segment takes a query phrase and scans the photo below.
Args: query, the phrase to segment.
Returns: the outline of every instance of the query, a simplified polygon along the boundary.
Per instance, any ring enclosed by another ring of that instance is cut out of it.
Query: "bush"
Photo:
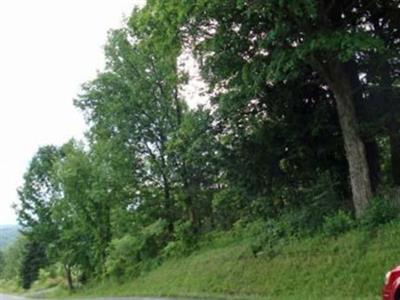
[[[125,235],[123,238],[114,240],[112,241],[106,263],[106,270],[107,274],[113,276],[117,278],[121,278],[136,271],[136,267],[139,261],[139,254],[141,247],[141,242],[137,239],[129,235]]]
[[[162,255],[164,258],[169,257],[176,257],[189,254],[193,252],[198,246],[200,238],[200,234],[196,231],[193,225],[190,221],[179,221],[174,224],[174,240],[168,242],[162,251]]]
[[[170,241],[164,248],[162,251],[162,257],[164,258],[177,257],[181,255],[186,252],[186,250],[185,246],[182,241]]]
[[[243,233],[242,235],[250,240],[250,249],[254,256],[257,256],[266,246],[271,238],[268,228],[267,222],[261,219],[259,219],[251,223],[245,225],[247,226],[242,227]],[[240,230],[239,227],[236,227],[236,230]]]
[[[382,197],[376,197],[371,200],[369,207],[365,213],[360,221],[360,225],[365,228],[371,229],[380,225],[388,223],[398,217],[399,213],[399,209],[391,202],[389,200]]]
[[[304,199],[304,203],[300,203],[300,208],[295,211],[295,219],[298,223],[298,227],[302,233],[313,233],[319,231],[325,222],[325,216],[330,215],[338,210],[342,202],[342,198],[338,191],[338,186],[339,182],[330,172],[325,172],[318,175],[317,179],[309,188],[305,188],[303,197]]]
[[[328,235],[329,236],[337,236],[349,230],[354,227],[355,223],[354,220],[350,214],[345,212],[341,210],[339,210],[337,214],[331,216],[325,217],[324,216],[323,230],[324,234]]]
[[[46,269],[40,269],[39,274],[38,280],[34,282],[32,286],[34,290],[35,289],[46,289],[58,286],[62,286],[65,280],[64,279],[62,275],[63,274],[56,275],[53,270],[55,266],[52,266]]]
[[[258,256],[259,253],[263,252],[267,252],[267,255],[274,256],[276,252],[276,247],[279,243],[279,241],[290,236],[291,234],[291,230],[288,230],[288,225],[284,219],[277,220],[271,219],[267,221],[260,219],[246,225],[243,230],[246,232],[242,235],[250,240],[250,248],[254,256]]]
[[[232,188],[226,188],[219,191],[213,196],[212,203],[213,211],[215,222],[222,230],[229,230],[235,222],[241,218],[241,213],[244,206],[243,202],[248,202],[247,195],[238,189]]]
[[[166,222],[159,220],[143,228],[141,232],[136,236],[126,235],[120,239],[116,239],[112,241],[109,250],[109,254],[106,261],[106,273],[117,278],[123,277],[127,275],[138,276],[143,271],[147,269],[153,265],[153,263],[157,263],[156,259],[164,245],[164,237],[166,230]]]

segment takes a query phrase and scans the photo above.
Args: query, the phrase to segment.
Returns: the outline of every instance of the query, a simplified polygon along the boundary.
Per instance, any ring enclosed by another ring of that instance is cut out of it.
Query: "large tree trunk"
[[[354,92],[351,85],[351,80],[344,70],[343,64],[338,61],[333,61],[321,63],[317,61],[317,68],[328,84],[335,97],[338,115],[344,141],[347,161],[348,161],[352,195],[356,216],[361,217],[369,205],[369,201],[372,196],[371,182],[369,172],[369,168],[366,154],[366,150],[359,131],[359,126],[356,115],[354,99]]]
[[[369,205],[369,200],[372,196],[372,191],[369,173],[369,169],[364,144],[358,132],[354,108],[351,95],[339,88],[335,88],[334,92],[336,100],[340,123],[344,140],[346,155],[349,166],[349,170],[352,192],[354,206],[357,217],[361,217]]]
[[[376,109],[375,105],[380,105],[373,102],[371,98],[365,99],[363,92],[363,88],[360,81],[357,63],[354,61],[350,61],[343,65],[343,70],[349,78],[351,87],[356,114],[359,123],[362,124],[367,125],[376,120]],[[365,148],[369,171],[372,190],[375,193],[380,182],[381,177],[381,173],[379,149],[376,139],[377,130],[364,130],[360,132]]]

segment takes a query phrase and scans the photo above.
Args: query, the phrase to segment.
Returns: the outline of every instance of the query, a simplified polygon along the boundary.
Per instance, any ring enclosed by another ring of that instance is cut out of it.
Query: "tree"
[[[52,246],[59,260],[63,262],[68,279],[71,268],[76,267],[82,272],[82,276],[87,279],[96,275],[102,275],[106,257],[106,252],[112,237],[110,220],[112,201],[107,180],[109,175],[103,163],[93,160],[93,156],[85,151],[82,144],[72,141],[62,146],[65,156],[56,166],[57,181],[63,194],[55,206],[52,216],[60,231],[59,238],[55,240]]]
[[[23,186],[18,189],[19,199],[19,205],[16,209],[19,222],[23,230],[23,234],[34,240],[40,241],[44,243],[51,241],[55,238],[57,224],[55,224],[51,218],[51,211],[54,204],[62,195],[62,191],[58,187],[57,183],[55,180],[54,166],[63,155],[62,151],[54,146],[46,146],[40,148],[31,161],[27,171],[24,176]]]
[[[91,129],[94,143],[101,136],[121,141],[131,163],[133,188],[138,192],[135,198],[137,202],[128,204],[136,206],[138,211],[144,206],[154,207],[146,211],[152,221],[162,218],[168,222],[168,227],[171,234],[173,230],[173,224],[176,220],[176,209],[173,197],[173,176],[172,159],[167,152],[167,143],[178,126],[181,115],[185,107],[178,95],[177,86],[178,79],[175,67],[176,62],[168,56],[162,58],[148,45],[140,40],[140,33],[129,29],[114,31],[110,36],[106,51],[108,70],[93,81],[84,86],[84,92],[75,103],[87,113],[88,118],[93,125]],[[147,198],[143,195],[152,195]]]
[[[369,26],[371,33],[377,36],[383,41],[385,48],[385,53],[375,53],[364,59],[360,58],[360,64],[361,72],[366,74],[363,81],[366,91],[369,95],[368,106],[365,110],[369,121],[368,131],[372,127],[375,132],[381,136],[387,135],[389,137],[391,164],[391,176],[394,184],[400,185],[400,127],[399,116],[400,112],[399,101],[399,87],[395,84],[399,74],[399,62],[398,58],[400,33],[398,31],[400,23],[398,1],[370,1],[368,5],[368,11],[360,11],[361,17],[365,17],[365,23]]]
[[[2,266],[2,273],[0,274],[0,278],[8,280],[13,280],[18,281],[22,264],[26,250],[25,252],[27,242],[25,237],[21,236],[12,244],[5,249],[3,253],[3,260],[4,264]]]
[[[28,241],[25,247],[24,255],[21,263],[20,274],[21,284],[24,289],[29,289],[34,281],[38,279],[39,274],[39,270],[43,267],[47,265],[46,253],[46,249],[44,248],[42,244],[36,241]]]
[[[52,218],[52,211],[55,204],[62,194],[55,179],[54,166],[63,155],[57,147],[51,146],[40,147],[30,163],[28,170],[24,176],[24,182],[22,186],[18,191],[20,201],[17,210],[18,220],[22,228],[22,234],[27,238],[27,243],[25,247],[25,251],[19,272],[23,288],[28,289],[37,278],[39,273],[39,269],[47,265],[47,246],[58,237],[58,225]]]
[[[182,123],[168,144],[168,153],[173,156],[176,163],[177,183],[177,190],[181,190],[182,200],[187,220],[190,222],[193,236],[198,234],[202,227],[212,224],[212,201],[213,195],[218,188],[215,183],[217,182],[220,172],[218,154],[219,149],[216,128],[214,128],[213,121],[210,111],[200,107],[195,111],[187,112],[183,117]]]
[[[298,76],[302,67],[309,66],[325,81],[323,85],[332,92],[334,96],[346,152],[349,170],[354,206],[357,216],[361,216],[367,208],[372,192],[366,153],[360,130],[360,126],[355,107],[355,89],[347,71],[347,66],[360,55],[375,53],[383,48],[381,39],[369,31],[358,12],[375,13],[368,8],[368,1],[354,1],[348,4],[340,1],[317,1],[306,0],[297,2],[281,1],[241,1],[231,2],[209,1],[205,2],[195,1],[186,1],[180,4],[171,1],[162,5],[171,7],[173,3],[177,4],[176,11],[187,16],[180,28],[182,35],[191,36],[198,49],[202,52],[208,81],[219,90],[229,89],[230,83],[235,81],[237,77],[236,69],[241,67],[247,70],[247,74],[255,71],[257,76],[252,76],[253,82],[263,82],[267,85],[275,85]],[[155,1],[150,3],[155,10],[160,4]],[[171,28],[176,30],[176,26],[172,23]],[[168,21],[168,16],[163,17]]]

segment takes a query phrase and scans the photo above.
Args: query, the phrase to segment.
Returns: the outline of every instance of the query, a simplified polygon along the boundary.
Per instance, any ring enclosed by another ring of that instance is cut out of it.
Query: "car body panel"
[[[386,275],[385,282],[385,284],[382,291],[382,299],[385,300],[400,300],[400,298],[396,298],[396,294],[397,296],[399,291],[400,293],[400,266],[397,266],[389,271]]]

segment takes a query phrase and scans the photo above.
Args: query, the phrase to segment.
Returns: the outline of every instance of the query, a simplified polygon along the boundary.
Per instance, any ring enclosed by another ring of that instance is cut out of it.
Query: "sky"
[[[72,138],[82,139],[85,126],[82,115],[73,105],[73,100],[79,92],[81,84],[95,77],[97,71],[104,68],[104,56],[103,49],[109,29],[121,27],[124,16],[128,16],[135,5],[144,4],[143,0],[0,0],[0,176],[0,224],[16,224],[16,218],[11,205],[17,201],[16,189],[22,184],[22,177],[32,157],[40,146],[50,144],[60,145]]]

